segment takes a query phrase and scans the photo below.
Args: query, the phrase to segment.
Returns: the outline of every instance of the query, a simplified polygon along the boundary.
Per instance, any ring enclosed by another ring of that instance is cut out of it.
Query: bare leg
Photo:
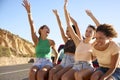
[[[57,72],[53,77],[53,80],[61,80],[62,75],[73,67],[70,66],[68,67],[66,67]]]
[[[49,80],[53,80],[53,75],[54,75],[59,71],[64,68],[60,65],[56,65],[56,66],[52,68],[49,72]]]
[[[37,78],[37,73],[39,69],[37,66],[33,66],[30,70],[29,75],[29,80],[36,80]]]
[[[90,79],[91,80],[99,80],[99,78],[104,74],[100,71],[95,71],[92,75]]]
[[[90,76],[92,75],[93,71],[93,70],[88,69],[85,69],[75,72],[75,80],[90,80]]]
[[[41,69],[38,71],[37,76],[37,80],[47,80],[49,71],[51,68],[51,67],[47,65],[45,66]]]
[[[62,77],[62,80],[75,80],[74,73],[77,72],[73,69],[71,69],[65,73]]]

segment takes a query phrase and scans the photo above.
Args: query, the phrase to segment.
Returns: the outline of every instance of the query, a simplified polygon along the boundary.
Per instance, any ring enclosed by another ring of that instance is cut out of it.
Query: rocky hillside
[[[12,33],[6,30],[2,29],[0,29],[0,59],[3,57],[10,57],[8,58],[13,57],[25,57],[23,58],[28,57],[34,57],[35,52],[34,49],[34,45],[30,42],[20,37],[19,36]]]

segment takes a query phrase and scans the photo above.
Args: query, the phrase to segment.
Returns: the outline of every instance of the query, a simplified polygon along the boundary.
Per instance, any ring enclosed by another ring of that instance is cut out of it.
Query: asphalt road
[[[0,67],[0,80],[28,80],[28,78],[29,70],[32,65],[30,62],[29,64],[25,64],[10,66],[4,66]]]

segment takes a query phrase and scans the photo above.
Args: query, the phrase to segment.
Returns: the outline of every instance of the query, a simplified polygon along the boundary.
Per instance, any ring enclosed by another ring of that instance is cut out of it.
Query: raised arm
[[[93,20],[97,27],[100,25],[99,21],[97,20],[90,10],[86,10],[87,15]]]
[[[31,9],[30,4],[27,0],[23,0],[23,3],[22,4],[25,8],[27,12],[28,16],[29,24],[30,24],[31,32],[32,39],[35,45],[36,46],[38,42],[38,38],[35,31],[33,22],[31,12],[31,11],[30,7]]]
[[[64,42],[65,43],[66,43],[68,39],[65,35],[62,25],[61,21],[58,14],[57,10],[53,10],[54,15],[55,14],[59,27],[60,31],[61,31],[61,35]]]
[[[68,15],[67,8],[68,0],[65,0],[64,5],[64,12],[67,25],[69,25],[71,23],[70,19]]]
[[[65,0],[64,7],[64,12],[65,16],[68,29],[70,32],[71,37],[73,40],[76,46],[79,44],[80,39],[73,29],[71,23],[70,15],[68,14],[67,10],[66,6],[67,8],[67,0]]]
[[[81,40],[82,38],[81,33],[78,26],[77,21],[76,23],[75,19],[72,19],[74,18],[70,16],[71,21],[75,27],[76,33]]]

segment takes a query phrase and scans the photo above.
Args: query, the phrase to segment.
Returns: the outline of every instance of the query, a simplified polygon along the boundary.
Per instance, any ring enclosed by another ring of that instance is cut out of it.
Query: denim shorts
[[[39,69],[40,69],[47,65],[53,67],[53,64],[51,59],[45,58],[36,58],[36,60],[34,64],[32,65],[35,66],[39,67]]]
[[[85,61],[79,61],[75,62],[75,63],[72,69],[80,71],[80,70],[88,68],[86,69],[90,69],[94,71],[94,69],[92,65],[92,64],[89,63]]]
[[[73,55],[65,54],[64,55],[64,56],[60,64],[62,67],[73,66],[74,62],[74,56]]]
[[[120,80],[120,68],[116,68],[115,72],[111,75],[114,79],[115,80]],[[109,69],[109,68],[104,67],[100,67],[96,70],[99,70],[103,72],[104,75]]]

